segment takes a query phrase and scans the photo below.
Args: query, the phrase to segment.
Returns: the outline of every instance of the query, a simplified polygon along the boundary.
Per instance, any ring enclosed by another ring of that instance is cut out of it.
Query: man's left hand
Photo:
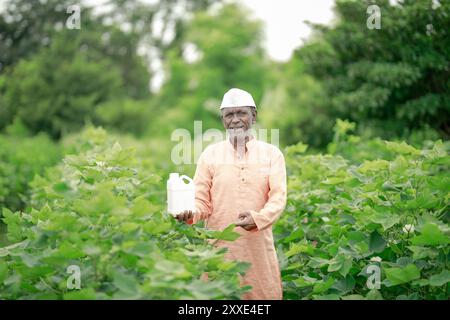
[[[256,228],[258,228],[257,227],[253,218],[250,212],[249,211],[240,212],[238,216],[239,222],[236,223],[236,226],[240,226],[244,229],[248,231],[250,231]]]

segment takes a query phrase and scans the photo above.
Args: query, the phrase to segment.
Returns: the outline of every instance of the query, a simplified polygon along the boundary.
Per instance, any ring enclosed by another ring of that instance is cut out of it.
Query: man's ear
[[[226,126],[224,118],[223,112],[220,113],[220,118],[223,126],[224,126],[225,129],[226,127]]]

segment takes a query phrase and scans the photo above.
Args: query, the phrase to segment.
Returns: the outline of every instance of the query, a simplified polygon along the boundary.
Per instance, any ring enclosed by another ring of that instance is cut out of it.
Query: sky
[[[236,1],[243,4],[252,10],[254,17],[258,18],[264,22],[266,36],[265,47],[270,57],[275,60],[280,61],[288,61],[294,49],[301,45],[311,32],[310,28],[304,23],[304,19],[316,23],[330,24],[334,16],[332,11],[334,0],[238,0]]]

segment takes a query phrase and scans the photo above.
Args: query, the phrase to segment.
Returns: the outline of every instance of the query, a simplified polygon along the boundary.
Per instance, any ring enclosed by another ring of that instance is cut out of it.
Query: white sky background
[[[334,0],[238,0],[237,2],[242,3],[253,11],[255,17],[263,21],[265,25],[265,47],[270,57],[275,60],[280,61],[288,61],[294,49],[300,46],[309,35],[312,30],[303,22],[306,20],[316,23],[329,24],[334,16],[332,9],[334,4]]]

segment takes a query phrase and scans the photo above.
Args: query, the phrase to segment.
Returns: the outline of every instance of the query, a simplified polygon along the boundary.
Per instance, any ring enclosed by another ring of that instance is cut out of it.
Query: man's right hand
[[[178,220],[178,221],[187,223],[189,221],[193,218],[193,211],[189,210],[185,210],[174,217]]]

